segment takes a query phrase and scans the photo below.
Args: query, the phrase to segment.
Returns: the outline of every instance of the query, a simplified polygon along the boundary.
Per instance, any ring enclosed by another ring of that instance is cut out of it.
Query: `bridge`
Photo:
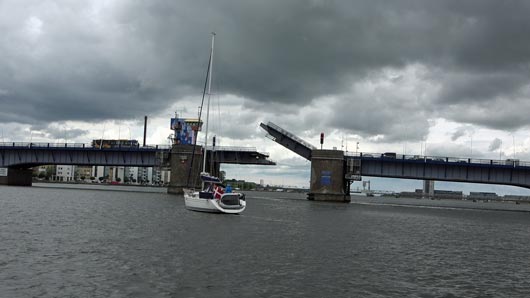
[[[345,163],[351,165],[357,163],[361,163],[360,176],[367,176],[410,179],[418,179],[444,181],[508,185],[530,188],[530,162],[523,162],[516,160],[498,160],[429,156],[407,155],[388,156],[383,153],[379,154],[369,153],[345,153]]]
[[[71,143],[64,143],[60,144],[52,143],[21,143],[13,142],[11,143],[0,143],[0,167],[19,168],[28,168],[41,165],[91,165],[114,166],[130,166],[149,167],[157,165],[156,160],[156,154],[169,152],[170,148],[166,146],[126,147],[106,148],[95,148],[87,144]]]
[[[21,185],[31,185],[31,173],[29,168],[41,165],[75,165],[98,166],[158,167],[172,167],[171,156],[175,154],[174,146],[161,145],[145,146],[119,146],[111,148],[95,148],[88,144],[72,143],[29,143],[12,142],[8,143],[0,143],[0,170],[0,184]],[[267,153],[259,152],[254,148],[244,147],[208,147],[208,153],[207,160],[218,169],[220,164],[245,164],[274,165],[275,163],[269,160]],[[202,158],[202,147],[197,146],[198,151],[197,156]],[[196,164],[200,163],[198,158]]]
[[[427,180],[446,181],[508,185],[530,188],[530,162],[523,162],[516,160],[497,160],[411,155],[400,155],[393,153],[347,153],[337,150],[319,150],[288,131],[271,122],[259,124],[268,134],[269,138],[297,154],[311,161],[311,183],[308,199],[349,201],[349,188],[352,182],[358,180],[363,176]]]

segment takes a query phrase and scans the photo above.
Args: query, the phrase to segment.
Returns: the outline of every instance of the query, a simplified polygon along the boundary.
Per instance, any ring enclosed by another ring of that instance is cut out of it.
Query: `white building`
[[[125,167],[121,166],[112,166],[108,168],[109,181],[113,181],[122,182],[124,181]]]
[[[75,170],[75,166],[71,165],[57,165],[56,170],[55,179],[53,180],[60,181],[66,181],[64,182],[74,181]]]
[[[92,176],[96,178],[95,181],[100,181],[99,178],[102,177],[103,179],[108,175],[108,171],[105,166],[93,166]]]
[[[170,170],[150,167],[134,167],[112,166],[94,166],[92,169],[92,176],[96,178],[97,181],[101,181],[99,179],[101,176],[106,182],[119,181],[123,183],[136,184],[156,184],[154,185],[170,183]]]

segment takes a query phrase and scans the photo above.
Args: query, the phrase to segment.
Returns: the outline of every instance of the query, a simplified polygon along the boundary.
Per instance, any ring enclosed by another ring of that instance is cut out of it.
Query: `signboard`
[[[175,144],[194,144],[197,134],[201,127],[201,123],[197,119],[175,118],[171,118],[171,129],[175,131]]]
[[[0,176],[6,177],[7,175],[8,177],[8,168],[0,168]]]
[[[327,186],[331,185],[331,171],[321,171],[321,182],[320,182],[322,186]]]

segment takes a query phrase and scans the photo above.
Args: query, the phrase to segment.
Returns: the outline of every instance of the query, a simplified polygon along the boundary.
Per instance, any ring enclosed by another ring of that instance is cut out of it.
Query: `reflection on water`
[[[280,193],[247,193],[248,208],[243,214],[234,216],[185,211],[182,197],[168,195],[161,192],[135,192],[45,188],[0,187],[0,297],[330,297],[389,297],[404,296],[431,297],[526,297],[530,290],[527,279],[530,274],[530,219],[529,213],[462,209],[405,208],[388,205],[354,204],[339,204],[305,201],[301,195]]]

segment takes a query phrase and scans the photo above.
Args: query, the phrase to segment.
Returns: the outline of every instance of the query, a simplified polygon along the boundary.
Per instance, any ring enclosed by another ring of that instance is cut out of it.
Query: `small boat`
[[[210,57],[208,68],[208,73],[206,82],[208,83],[208,95],[206,119],[206,124],[202,172],[200,176],[202,181],[202,190],[198,191],[187,188],[183,188],[186,208],[190,210],[208,212],[236,214],[240,213],[246,209],[246,203],[244,194],[226,191],[219,178],[212,176],[205,172],[206,166],[207,149],[208,141],[208,131],[209,113],[211,90],[211,79],[215,33],[212,33],[212,39]],[[203,104],[200,105],[199,122],[201,117]],[[192,156],[191,166],[188,175],[188,181],[193,163],[193,154]],[[203,95],[203,103],[206,92],[206,83]]]
[[[186,208],[190,210],[217,213],[221,213],[238,214],[245,210],[246,206],[245,195],[241,193],[229,192],[224,192],[224,187],[221,182],[217,177],[211,176],[207,173],[201,173],[201,179],[205,186],[202,191],[195,191],[191,189],[184,189],[184,195]]]

